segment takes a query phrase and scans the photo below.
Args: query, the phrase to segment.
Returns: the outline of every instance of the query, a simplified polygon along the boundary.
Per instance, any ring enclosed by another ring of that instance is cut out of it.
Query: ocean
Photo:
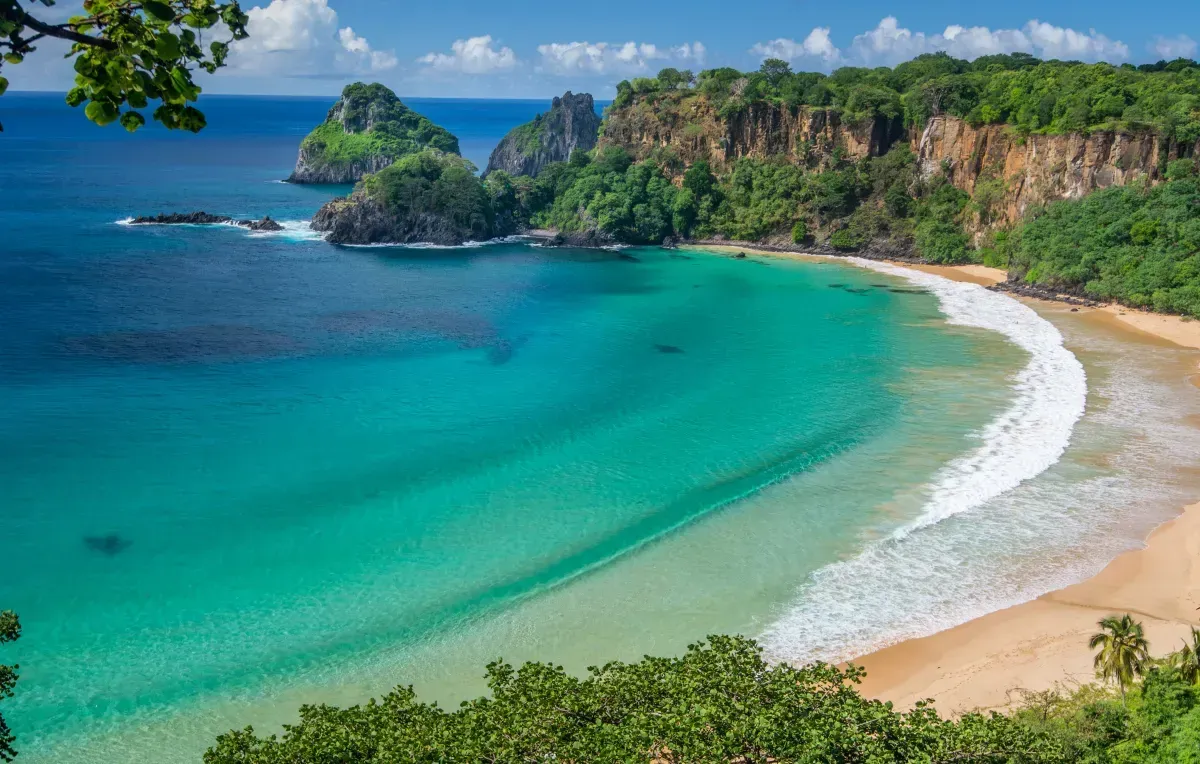
[[[2,704],[25,762],[193,762],[218,733],[234,727],[276,728],[307,702],[356,703],[403,683],[446,703],[479,693],[488,660],[551,660],[577,670],[596,662],[675,652],[711,632],[755,635],[780,660],[841,659],[1023,599],[1092,570],[1154,523],[1144,506],[1173,496],[1147,466],[1170,437],[1172,379],[1148,383],[1129,369],[1171,362],[1167,348],[1114,346],[1070,317],[1052,323],[1006,296],[867,263],[739,259],[697,250],[554,251],[511,240],[455,249],[329,246],[304,223],[325,200],[348,189],[285,185],[301,137],[322,118],[332,99],[205,97],[210,127],[198,136],[95,128],[52,95],[9,94],[0,99],[0,185],[9,190],[0,206],[0,492],[0,607],[20,612],[25,636],[3,652],[22,664],[18,695]],[[460,136],[464,154],[479,166],[505,131],[547,107],[543,102],[412,100],[407,103]],[[120,222],[134,215],[193,210],[283,221],[278,235],[224,227],[130,227]]]

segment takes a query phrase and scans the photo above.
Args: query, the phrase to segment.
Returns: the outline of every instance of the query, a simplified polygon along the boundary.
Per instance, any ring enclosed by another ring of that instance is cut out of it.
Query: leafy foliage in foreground
[[[153,101],[161,101],[151,116],[168,128],[197,132],[206,125],[204,115],[192,105],[202,91],[192,78],[195,68],[211,73],[224,66],[231,42],[245,38],[248,19],[236,0],[221,3],[214,0],[86,0],[83,15],[74,16],[62,23],[47,23],[25,9],[18,0],[0,0],[0,73],[6,65],[18,65],[37,50],[36,42],[48,37],[72,42],[69,56],[74,57],[75,85],[66,96],[70,106],[85,105],[86,118],[102,126],[117,121],[130,132],[145,124],[144,109]],[[223,24],[227,39],[202,40],[205,33]],[[0,75],[0,96],[7,90],[8,80]],[[43,6],[55,5],[55,0],[35,0]]]
[[[17,615],[11,611],[2,611],[0,615],[0,644],[16,641],[20,637],[21,627]],[[16,738],[1,715],[0,717],[0,761],[8,762],[13,760],[17,753],[13,746]],[[0,665],[0,699],[11,697],[18,678],[19,665]]]
[[[1139,184],[1097,191],[1079,200],[1055,202],[1017,227],[997,249],[1012,271],[1026,282],[1151,310],[1200,317],[1200,183],[1192,159],[1171,164],[1168,174],[1173,180],[1151,187]]]
[[[855,687],[862,671],[852,667],[845,671],[821,663],[800,669],[766,663],[753,640],[712,636],[677,658],[647,658],[633,664],[613,663],[590,670],[587,678],[575,678],[556,666],[529,662],[519,669],[497,661],[486,668],[491,695],[466,702],[454,713],[418,701],[411,689],[399,688],[380,701],[345,709],[306,705],[299,724],[288,727],[282,737],[259,737],[249,728],[224,734],[204,756],[205,764],[332,764],[346,762],[721,762],[921,762],[928,764],[947,762],[1062,762],[1052,739],[1000,715],[968,715],[957,721],[944,720],[924,704],[909,713],[897,713],[888,705],[862,698]]]

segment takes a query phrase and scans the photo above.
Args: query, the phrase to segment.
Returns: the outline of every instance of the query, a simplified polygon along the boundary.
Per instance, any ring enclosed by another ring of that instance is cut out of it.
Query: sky
[[[1045,58],[1141,63],[1200,54],[1200,8],[1194,0],[1158,0],[1151,7],[1111,0],[969,3],[942,0],[839,2],[803,0],[606,0],[596,3],[537,0],[423,0],[242,0],[250,18],[250,39],[237,43],[225,70],[197,78],[206,93],[334,95],[350,81],[381,81],[402,96],[439,97],[549,98],[568,89],[610,99],[620,79],[652,75],[664,67],[698,70],[718,66],[753,69],[766,57],[786,58],[795,70],[829,71],[837,67],[893,65],[924,52],[943,50],[967,60],[990,53],[1024,51]],[[73,77],[65,46],[51,40],[22,64],[4,66],[13,90],[67,90]],[[47,21],[63,20],[78,11],[77,0],[60,0],[56,6],[33,11]]]

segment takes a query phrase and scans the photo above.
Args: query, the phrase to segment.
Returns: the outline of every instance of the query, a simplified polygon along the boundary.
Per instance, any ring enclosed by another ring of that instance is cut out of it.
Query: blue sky
[[[697,69],[728,65],[749,70],[767,56],[786,58],[798,69],[827,71],[840,65],[891,65],[924,51],[945,50],[964,58],[1021,50],[1045,57],[1139,63],[1178,56],[1199,57],[1200,12],[1194,0],[1161,0],[1145,7],[1106,0],[1034,3],[1027,0],[971,4],[944,0],[838,3],[789,0],[689,1],[609,0],[599,3],[565,3],[546,0],[407,2],[386,0],[242,0],[250,15],[251,38],[237,46],[226,71],[202,80],[206,92],[332,95],[353,80],[381,81],[407,96],[517,97],[546,98],[570,89],[610,98],[619,79],[651,74],[666,66]],[[70,66],[52,42],[22,65],[5,67],[14,89],[66,89],[72,80]],[[65,17],[76,11],[73,0],[63,0],[46,14]]]

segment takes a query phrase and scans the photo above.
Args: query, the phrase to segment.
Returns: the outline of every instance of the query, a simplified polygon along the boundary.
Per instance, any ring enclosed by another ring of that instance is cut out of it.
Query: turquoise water
[[[299,135],[328,105],[299,98],[260,102],[250,120],[245,99],[213,102],[210,132],[185,145],[178,136],[147,132],[135,154],[124,137],[63,121],[79,117],[33,99],[34,131],[6,113],[0,172],[26,189],[0,212],[13,241],[0,266],[0,461],[5,561],[0,606],[21,613],[25,637],[4,653],[23,664],[18,695],[3,704],[26,762],[191,761],[223,729],[288,721],[302,701],[356,702],[403,682],[444,701],[479,691],[482,665],[495,657],[556,659],[574,669],[610,658],[677,651],[708,632],[764,633],[789,608],[802,581],[925,516],[931,484],[946,464],[978,448],[980,430],[1014,402],[1013,377],[1030,355],[982,325],[950,325],[930,290],[847,265],[735,259],[701,251],[551,251],[513,242],[455,250],[333,247],[312,236],[300,222],[336,190],[283,186]],[[129,228],[115,221],[165,208],[291,220],[283,236],[256,236],[230,228]]]

